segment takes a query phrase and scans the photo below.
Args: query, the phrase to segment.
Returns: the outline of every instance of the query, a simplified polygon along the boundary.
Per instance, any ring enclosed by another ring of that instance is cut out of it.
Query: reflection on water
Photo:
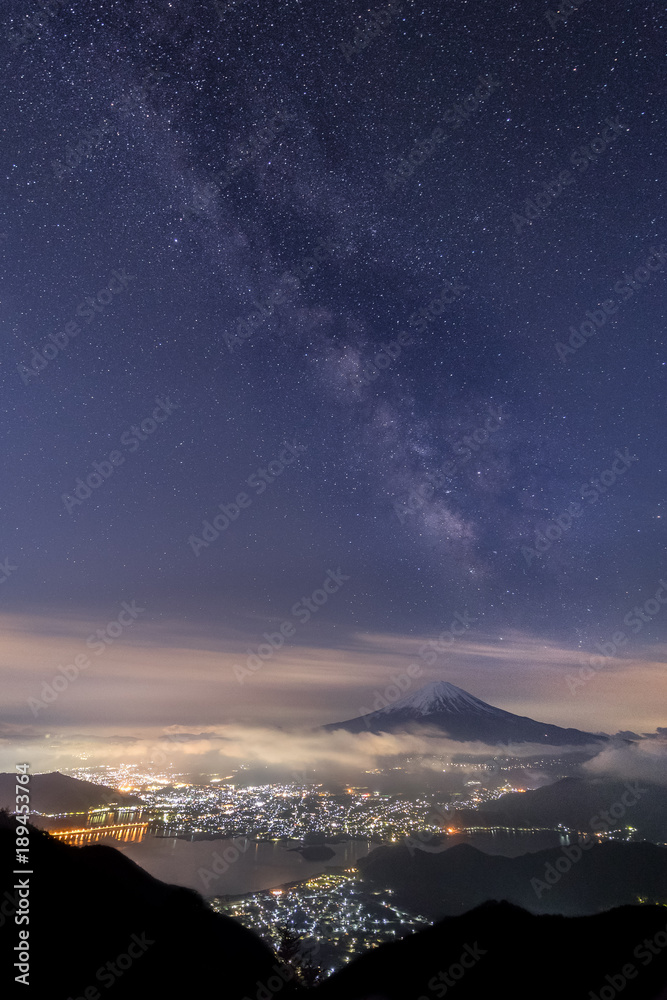
[[[200,841],[156,837],[148,835],[139,844],[113,844],[127,856],[154,876],[164,881],[189,887],[207,896],[222,894],[234,895],[272,888],[286,883],[304,880],[332,869],[351,867],[377,845],[365,840],[357,840],[328,845],[334,856],[324,861],[307,861],[293,848],[300,847],[300,842],[289,840],[270,842],[247,841],[243,838]]]
[[[243,838],[192,841],[175,838],[164,838],[148,835],[139,842],[127,844],[115,844],[122,852],[154,876],[164,881],[192,888],[206,896],[243,894],[273,888],[283,884],[307,879],[334,869],[352,867],[379,844],[366,840],[353,840],[328,845],[335,854],[327,861],[307,861],[293,848],[301,846],[298,841],[254,842]],[[495,832],[451,835],[446,838],[446,848],[462,843],[467,843],[489,854],[513,857],[565,844],[556,831],[510,832]]]
[[[150,823],[147,810],[142,807],[103,807],[77,813],[69,813],[36,817],[38,826],[48,830],[52,836],[67,843],[78,846],[108,839],[113,842],[139,842],[148,834]]]
[[[505,830],[498,829],[492,832],[477,832],[469,834],[459,834],[449,835],[446,840],[446,846],[450,847],[462,843],[466,843],[490,855],[499,855],[511,858],[526,854],[560,846],[570,841],[554,830],[526,831],[514,830],[510,832]]]

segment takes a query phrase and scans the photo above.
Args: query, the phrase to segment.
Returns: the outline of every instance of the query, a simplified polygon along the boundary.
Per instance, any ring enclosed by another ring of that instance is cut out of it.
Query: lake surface
[[[155,877],[167,882],[189,887],[205,895],[248,893],[275,887],[284,883],[304,880],[336,867],[350,867],[376,845],[363,839],[328,845],[335,855],[327,861],[306,861],[293,848],[301,846],[299,841],[249,842],[246,852],[237,852],[244,838],[238,838],[235,843],[229,839],[192,841],[175,838],[159,838],[148,836],[140,843],[108,842]]]
[[[508,832],[500,830],[496,832],[453,835],[448,836],[446,842],[448,847],[461,843],[466,843],[490,855],[500,855],[510,858],[551,848],[570,843],[569,839],[563,837],[554,831],[542,831]]]
[[[300,846],[298,841],[250,842],[246,851],[238,853],[237,848],[242,840],[221,839],[197,841],[149,836],[139,843],[108,842],[155,877],[167,882],[192,888],[206,896],[250,893],[309,878],[336,867],[351,867],[378,845],[365,839],[329,845],[335,856],[326,861],[306,861],[292,848]],[[477,833],[469,835],[454,835],[447,838],[447,848],[459,843],[467,843],[489,854],[514,857],[566,843],[556,832],[547,831],[516,833],[499,831],[495,833]]]

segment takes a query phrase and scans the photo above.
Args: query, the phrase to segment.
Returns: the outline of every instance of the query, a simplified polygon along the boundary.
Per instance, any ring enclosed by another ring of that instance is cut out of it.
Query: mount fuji
[[[344,730],[354,733],[369,731],[374,733],[399,731],[420,726],[438,729],[453,740],[464,742],[479,741],[488,744],[529,743],[557,746],[579,746],[606,741],[609,737],[536,721],[527,717],[518,716],[488,704],[449,682],[437,681],[428,684],[412,694],[395,703],[344,722],[325,725],[324,730]]]

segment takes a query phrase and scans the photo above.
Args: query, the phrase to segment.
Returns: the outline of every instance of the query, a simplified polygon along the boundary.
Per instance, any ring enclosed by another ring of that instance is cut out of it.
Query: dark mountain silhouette
[[[394,943],[383,944],[358,958],[313,991],[313,1000],[434,1000],[451,995],[452,1000],[487,1000],[504,997],[514,1000],[611,1000],[620,994],[622,1000],[667,1000],[667,948],[659,944],[666,937],[667,909],[653,906],[625,907],[592,917],[571,918],[533,915],[506,902],[490,902],[464,915],[448,919]]]
[[[591,914],[616,906],[644,901],[667,904],[667,847],[646,843],[604,842],[583,850],[555,848],[510,858],[488,855],[464,843],[433,853],[430,847],[424,848],[416,841],[379,847],[357,863],[365,881],[373,886],[393,889],[396,902],[408,909],[434,919],[465,912],[491,899],[504,899],[537,913],[573,916]]]
[[[110,804],[131,805],[139,804],[139,799],[133,796],[121,793],[112,788],[65,775],[59,772],[30,775],[30,799],[31,809],[40,813],[80,812]],[[10,811],[15,807],[16,799],[15,791],[16,783],[16,773],[0,773],[0,807]]]
[[[667,992],[659,992],[667,981],[667,907],[634,906],[584,918],[538,917],[508,903],[491,902],[393,943],[372,950],[308,993],[294,986],[288,971],[265,944],[234,921],[211,912],[198,894],[155,880],[113,848],[102,846],[71,847],[33,828],[30,833],[30,913],[31,985],[2,993],[44,1000],[184,1000],[193,997],[209,1000],[308,1000],[435,1000],[456,985],[455,1000],[511,995],[512,1000],[586,1000],[611,998],[609,990],[601,998],[599,991],[634,969],[637,973],[622,986],[623,1000],[667,1000]],[[15,820],[0,813],[0,855],[3,864],[0,891],[0,982],[12,985],[18,928],[12,919],[19,900],[13,885],[23,876],[14,876]],[[457,856],[464,869],[476,851],[465,847]],[[436,861],[444,855],[422,855]]]
[[[511,793],[481,805],[477,810],[458,810],[453,825],[474,826],[492,824],[511,826],[544,826],[555,827],[560,823],[576,829],[592,831],[591,823],[595,823],[599,831],[606,822],[612,828],[620,828],[629,824],[637,829],[645,839],[662,842],[667,841],[667,791],[665,787],[642,782],[625,783],[615,780],[568,777],[551,784],[525,793]],[[618,804],[614,817],[608,817],[608,811]],[[619,808],[627,802],[633,803],[624,809]]]
[[[296,995],[284,979],[277,979],[278,959],[259,938],[236,922],[213,912],[196,892],[157,881],[115,849],[101,845],[72,847],[31,827],[29,919],[31,970],[29,989],[17,984],[11,995],[47,1000],[108,997],[112,1000],[184,1000],[191,997],[255,1000],[259,987],[272,981],[281,984],[280,996],[286,1000]],[[23,876],[10,874],[15,866],[15,820],[0,813],[0,856],[2,860],[0,892],[0,979],[5,997],[6,984],[14,985],[16,953],[19,927],[13,922],[19,896],[14,886]],[[98,991],[85,994],[87,988]]]
[[[606,736],[539,722],[526,717],[521,717],[489,705],[460,688],[447,682],[442,681],[429,684],[396,703],[347,721],[322,727],[327,730],[343,729],[349,732],[393,732],[422,727],[439,730],[456,741],[469,742],[478,741],[486,744],[503,745],[528,742],[542,745],[561,746],[597,745],[608,740]]]

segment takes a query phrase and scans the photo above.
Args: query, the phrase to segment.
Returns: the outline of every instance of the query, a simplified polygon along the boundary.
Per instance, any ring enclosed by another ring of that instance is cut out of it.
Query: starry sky
[[[591,730],[654,729],[663,722],[667,608],[654,598],[667,574],[664,539],[667,222],[665,218],[665,14],[656,4],[590,0],[565,13],[545,0],[500,6],[491,0],[385,4],[281,2],[10,3],[0,13],[1,106],[0,199],[2,442],[0,585],[5,733],[144,731],[141,727],[250,722],[311,724],[350,717],[433,637],[463,618],[462,634],[424,668],[424,680],[444,678],[514,712]],[[26,703],[67,662],[86,649],[95,665],[36,716]],[[621,629],[626,642],[607,645],[605,669],[574,693],[564,682]],[[285,622],[284,641],[244,683],[233,672]],[[117,621],[98,657],[86,637]]]

